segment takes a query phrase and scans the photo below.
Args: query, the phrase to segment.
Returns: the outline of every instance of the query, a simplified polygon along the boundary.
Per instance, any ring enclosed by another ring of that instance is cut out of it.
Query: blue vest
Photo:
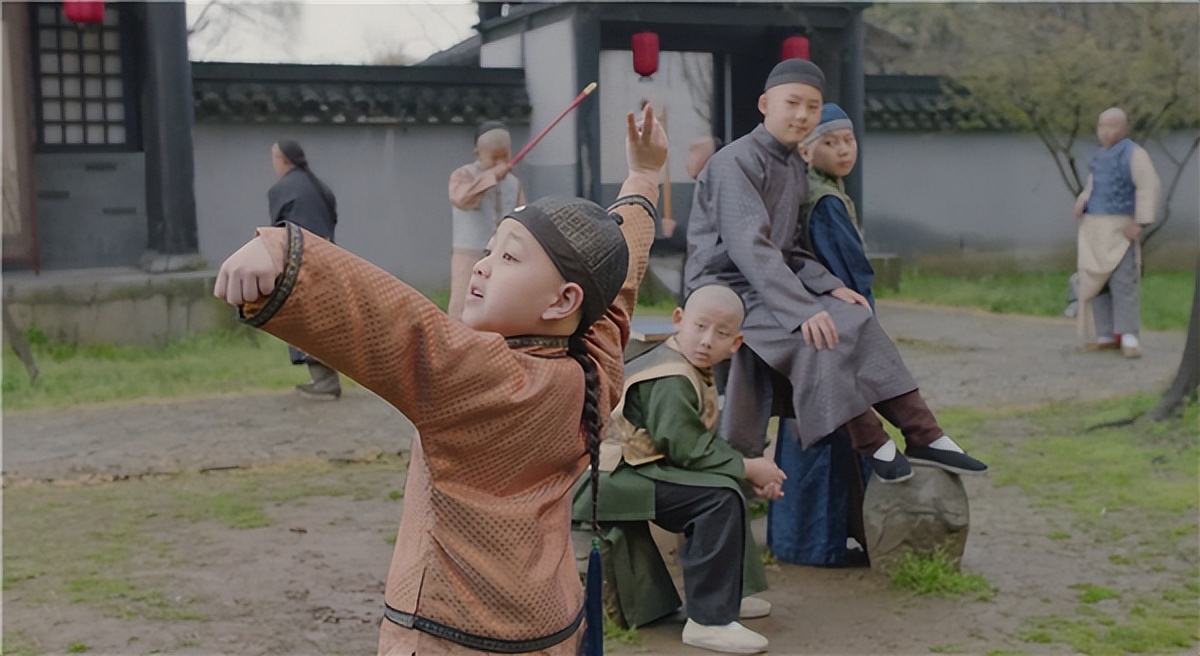
[[[1103,148],[1092,157],[1089,167],[1093,180],[1093,191],[1087,203],[1085,211],[1091,214],[1104,215],[1132,215],[1134,211],[1136,190],[1132,176],[1130,163],[1132,154],[1137,145],[1127,138],[1108,148]]]

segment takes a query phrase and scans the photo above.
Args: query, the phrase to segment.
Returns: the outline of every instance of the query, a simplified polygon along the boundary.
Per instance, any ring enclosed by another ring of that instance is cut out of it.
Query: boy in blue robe
[[[773,554],[786,563],[821,566],[839,566],[864,562],[863,553],[849,550],[846,539],[853,537],[861,545],[865,544],[861,516],[864,483],[870,475],[869,465],[855,452],[844,429],[839,429],[805,451],[794,439],[779,439],[776,449],[776,462],[787,475],[786,496],[770,505],[768,542]],[[852,124],[847,114],[835,103],[824,103],[818,124],[799,146],[800,153],[808,163],[808,195],[801,210],[797,238],[801,247],[815,254],[818,260],[849,288],[865,297],[874,309],[871,285],[874,271],[866,255],[853,201],[845,192],[844,179],[856,165],[858,150]]]

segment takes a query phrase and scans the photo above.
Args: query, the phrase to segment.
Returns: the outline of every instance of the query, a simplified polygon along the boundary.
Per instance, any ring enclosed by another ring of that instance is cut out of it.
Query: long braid
[[[600,448],[602,420],[599,407],[600,380],[598,370],[588,354],[582,334],[577,333],[572,335],[568,343],[568,354],[578,362],[584,371],[585,379],[585,395],[581,421],[581,427],[585,437],[585,442],[590,461],[591,511],[592,531],[599,533],[598,516],[599,455]]]

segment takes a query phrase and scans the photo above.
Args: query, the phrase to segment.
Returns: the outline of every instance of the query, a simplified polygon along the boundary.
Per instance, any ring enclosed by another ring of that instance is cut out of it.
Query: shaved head
[[[1100,115],[1099,120],[1102,121],[1118,121],[1128,126],[1128,118],[1124,110],[1116,107],[1112,107],[1103,111]]]
[[[745,309],[741,298],[731,289],[723,285],[712,284],[701,287],[692,292],[686,301],[684,308],[684,314],[690,313],[695,310],[715,310],[728,315],[736,319],[736,323],[740,326],[744,318]]]
[[[1128,116],[1121,108],[1113,107],[1103,111],[1100,115],[1097,124],[1097,138],[1104,147],[1110,147],[1128,136],[1129,128]]]
[[[511,144],[511,137],[509,132],[505,129],[494,129],[481,134],[476,143],[477,149],[481,151],[485,150],[506,149],[510,148]]]
[[[676,332],[674,338],[679,350],[691,364],[699,368],[711,367],[731,357],[743,343],[741,328],[745,312],[743,303],[738,295],[728,287],[716,283],[698,288],[689,295],[683,308],[676,307],[672,315],[673,324]]]

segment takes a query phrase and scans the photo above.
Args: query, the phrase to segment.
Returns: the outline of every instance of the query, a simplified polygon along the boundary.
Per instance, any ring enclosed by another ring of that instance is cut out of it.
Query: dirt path
[[[139,576],[187,600],[207,621],[114,619],[88,606],[47,598],[43,592],[5,591],[4,630],[45,651],[64,651],[71,642],[85,642],[93,653],[364,653],[373,651],[382,583],[401,504],[382,495],[384,490],[404,487],[399,472],[368,469],[361,476],[379,476],[380,495],[357,498],[319,496],[270,506],[268,527],[228,530],[209,522],[193,523],[183,530],[163,516],[161,538],[171,559],[144,558]],[[999,649],[1064,653],[1066,648],[1013,642],[1012,636],[1026,616],[1074,607],[1077,595],[1063,582],[1129,576],[1110,563],[1108,550],[1081,539],[1050,540],[1056,518],[1031,510],[1018,490],[993,487],[987,478],[967,480],[974,520],[963,568],[983,574],[999,589],[993,602],[968,603],[914,598],[888,589],[886,582],[868,570],[830,570],[783,566],[769,573],[774,615],[749,625],[772,638],[772,653],[927,653],[931,647],[978,653]],[[234,468],[309,459],[373,461],[408,451],[413,429],[392,409],[362,389],[352,389],[340,402],[315,404],[279,393],[4,415],[3,468],[6,487],[33,481],[99,481],[147,474]],[[934,407],[1036,404],[1158,390],[1171,379],[1185,340],[1179,333],[1146,333],[1144,359],[1127,361],[1114,354],[1079,354],[1071,321],[1009,317],[883,302],[879,313]],[[680,627],[669,622],[641,630],[642,645],[616,649],[652,653],[706,653],[684,648],[678,641]],[[121,485],[144,494],[166,494],[171,480],[150,478]]]
[[[363,389],[348,389],[344,399],[335,403],[310,403],[286,393],[225,396],[183,401],[159,401],[65,410],[4,414],[3,472],[6,481],[120,477],[255,464],[301,456],[354,459],[408,450],[413,430],[400,414]],[[889,334],[899,343],[904,358],[932,407],[1029,405],[1054,400],[1080,400],[1162,389],[1170,381],[1182,351],[1184,334],[1151,332],[1143,335],[1146,357],[1129,361],[1113,353],[1079,353],[1071,320],[1004,316],[883,301],[878,313]]]

